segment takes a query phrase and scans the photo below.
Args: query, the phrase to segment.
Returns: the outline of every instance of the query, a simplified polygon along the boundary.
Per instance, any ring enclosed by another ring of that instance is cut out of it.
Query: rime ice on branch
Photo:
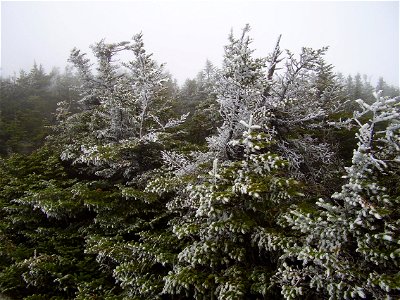
[[[80,110],[75,113],[68,113],[68,103],[62,103],[58,109],[60,122],[58,131],[64,142],[61,158],[79,165],[85,165],[90,173],[105,177],[110,177],[116,174],[123,174],[128,178],[135,173],[138,166],[132,154],[138,145],[150,142],[159,142],[160,138],[167,135],[167,130],[180,124],[185,120],[186,116],[176,119],[171,119],[164,114],[169,108],[171,99],[164,97],[163,93],[167,77],[162,66],[158,65],[152,58],[152,54],[148,54],[144,48],[142,34],[136,34],[131,42],[124,42],[108,44],[103,40],[90,47],[98,61],[95,75],[92,71],[92,66],[86,56],[76,49],[71,52],[70,60],[78,71],[81,82],[79,90],[82,97],[79,102]],[[117,56],[120,52],[128,52],[133,55],[133,59],[127,63],[120,63]]]
[[[294,208],[282,218],[282,223],[304,233],[302,239],[283,249],[285,253],[282,257],[282,265],[277,276],[283,288],[282,292],[286,299],[293,299],[299,295],[305,294],[308,289],[315,289],[322,294],[328,295],[330,299],[368,298],[381,299],[394,299],[400,295],[399,271],[400,263],[400,228],[399,224],[400,212],[400,202],[395,190],[400,178],[400,97],[390,99],[382,97],[377,93],[375,102],[370,105],[362,100],[357,100],[362,110],[355,113],[354,118],[360,127],[357,137],[359,147],[354,151],[352,165],[346,169],[347,182],[342,186],[342,190],[332,195],[332,199],[328,200],[321,199],[317,201],[318,209],[314,211],[307,211],[303,208]]]

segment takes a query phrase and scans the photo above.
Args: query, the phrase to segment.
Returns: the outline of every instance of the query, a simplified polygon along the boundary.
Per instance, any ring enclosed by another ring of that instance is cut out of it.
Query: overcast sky
[[[47,72],[55,65],[63,69],[66,65],[70,50],[75,47],[90,53],[89,46],[103,38],[110,42],[129,40],[134,34],[143,31],[146,50],[153,52],[157,62],[165,63],[167,68],[180,84],[186,79],[194,77],[204,66],[206,59],[211,60],[217,67],[221,64],[224,46],[231,28],[238,36],[245,24],[249,23],[252,29],[253,47],[257,56],[265,56],[272,50],[278,35],[282,34],[281,47],[298,53],[302,46],[313,47],[331,46],[326,59],[335,66],[334,70],[353,75],[358,72],[369,75],[374,84],[380,75],[389,83],[399,85],[399,1],[359,1],[355,2],[345,1],[328,2],[324,1],[313,1],[309,2],[229,0],[191,1],[148,0],[144,1],[108,1],[96,2],[92,1],[40,2],[1,2],[1,67],[3,77],[21,69],[30,70],[34,60],[44,66]]]

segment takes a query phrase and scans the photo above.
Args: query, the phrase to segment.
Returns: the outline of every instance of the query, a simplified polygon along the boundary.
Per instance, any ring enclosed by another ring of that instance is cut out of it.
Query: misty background
[[[72,48],[76,47],[90,54],[89,46],[104,38],[108,42],[117,42],[130,39],[136,33],[143,32],[145,45],[159,63],[166,63],[166,69],[182,84],[186,78],[193,78],[204,65],[206,59],[219,66],[222,60],[224,46],[231,29],[238,34],[247,22],[251,25],[256,56],[265,56],[272,50],[278,36],[282,34],[281,47],[298,53],[303,46],[317,48],[329,46],[327,61],[335,66],[335,70],[344,74],[367,74],[374,84],[381,75],[390,84],[399,86],[399,1],[389,1],[326,2],[320,1],[306,2],[276,1],[160,1],[98,2],[94,1],[76,2],[17,2],[1,1],[1,72],[3,77],[12,76],[14,72],[18,73],[20,69],[29,70],[35,61],[49,71],[54,67],[64,68]]]

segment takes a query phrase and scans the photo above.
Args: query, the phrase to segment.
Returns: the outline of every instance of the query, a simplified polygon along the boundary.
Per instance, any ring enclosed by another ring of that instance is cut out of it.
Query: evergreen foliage
[[[173,202],[169,205],[177,210],[185,209],[173,223],[173,232],[181,240],[185,241],[185,247],[179,254],[173,269],[167,276],[164,291],[171,294],[185,294],[196,299],[210,298],[227,299],[239,299],[253,295],[272,296],[268,288],[269,277],[273,272],[277,256],[275,242],[281,238],[282,233],[276,225],[276,220],[281,208],[290,203],[292,197],[298,194],[295,181],[285,176],[285,162],[278,156],[267,150],[272,138],[261,131],[259,125],[252,125],[251,116],[248,124],[241,122],[246,128],[242,139],[231,142],[244,149],[243,159],[233,162],[224,162],[219,166],[218,159],[214,159],[213,168],[209,173],[202,176],[200,184],[186,186],[184,202]]]
[[[300,241],[294,241],[290,247],[284,249],[283,262],[278,274],[283,294],[286,299],[293,299],[297,295],[304,295],[306,288],[313,288],[330,299],[370,298],[379,299],[389,299],[400,296],[399,267],[399,196],[397,187],[393,189],[393,183],[399,180],[400,141],[399,136],[400,122],[400,98],[387,99],[377,94],[375,103],[368,105],[365,101],[359,100],[362,111],[355,114],[355,119],[360,126],[357,136],[358,146],[353,155],[352,165],[346,169],[346,181],[340,192],[333,194],[331,200],[318,199],[315,210],[307,210],[300,207],[292,209],[283,216],[282,222],[287,225],[302,232]],[[372,115],[364,124],[359,121],[360,117],[367,114]]]
[[[250,28],[247,24],[238,38],[231,32],[220,69],[208,61],[196,77],[187,80],[181,88],[145,48],[142,34],[135,35],[131,41],[107,43],[103,40],[91,46],[95,59],[94,64],[79,49],[73,49],[69,60],[75,68],[67,68],[63,74],[55,70],[47,74],[36,63],[30,72],[21,72],[18,78],[1,79],[0,126],[0,294],[17,299],[279,299],[395,299],[400,296],[399,271],[399,170],[400,154],[398,90],[379,78],[377,94],[366,76],[343,77],[323,58],[328,49],[302,48],[299,55],[280,49],[280,35],[271,54],[260,58],[254,57]],[[122,54],[130,54],[130,60],[121,62]]]
[[[2,242],[0,247],[0,291],[13,297],[28,299],[69,299],[79,295],[86,286],[101,285],[112,286],[112,282],[100,269],[93,256],[85,254],[85,232],[93,216],[83,203],[83,199],[93,197],[94,192],[84,189],[87,183],[70,176],[62,165],[60,161],[50,149],[43,148],[24,158],[17,155],[11,157],[6,161],[1,161],[1,180],[0,197],[1,205],[0,238]],[[93,296],[98,292],[91,290]]]

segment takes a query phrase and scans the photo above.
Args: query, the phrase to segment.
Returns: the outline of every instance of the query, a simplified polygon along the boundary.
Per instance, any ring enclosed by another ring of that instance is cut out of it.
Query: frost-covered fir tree
[[[362,111],[355,114],[355,121],[361,126],[357,135],[358,146],[353,155],[352,165],[346,169],[346,181],[340,192],[333,194],[331,200],[319,199],[316,204],[318,208],[306,207],[295,207],[282,217],[282,223],[303,233],[300,240],[295,240],[284,249],[285,253],[281,258],[282,264],[276,278],[282,286],[282,293],[287,300],[301,297],[313,291],[323,297],[331,299],[398,299],[400,295],[400,226],[400,201],[398,185],[400,177],[400,98],[383,98],[378,93],[372,105],[358,99]]]
[[[254,58],[253,55],[254,50],[249,49],[252,41],[249,36],[250,26],[246,25],[240,38],[235,38],[232,31],[229,37],[229,43],[225,48],[223,65],[217,80],[216,87],[217,101],[220,108],[220,114],[223,120],[223,124],[218,130],[218,134],[209,139],[209,146],[210,150],[215,151],[224,159],[231,158],[234,154],[228,142],[241,136],[242,129],[239,124],[240,120],[248,120],[250,115],[255,115],[262,105],[263,99],[263,93],[266,87],[266,83],[264,71],[266,63],[266,60],[262,58]]]
[[[268,151],[273,138],[260,130],[260,126],[252,124],[252,115],[247,123],[242,121],[238,124],[244,131],[241,139],[229,142],[243,149],[243,158],[234,162],[220,162],[215,159],[211,170],[202,176],[201,183],[188,185],[182,195],[169,203],[169,208],[180,213],[171,223],[174,233],[185,245],[178,255],[172,270],[165,279],[164,293],[186,295],[195,299],[242,299],[252,296],[274,296],[274,290],[269,289],[269,280],[275,269],[279,241],[283,234],[276,224],[276,219],[283,207],[292,201],[292,197],[298,194],[298,184],[292,179],[285,176],[286,163],[282,158]]]
[[[246,26],[240,38],[235,38],[232,33],[229,37],[229,43],[225,48],[224,61],[217,80],[215,89],[223,125],[218,128],[218,134],[208,138],[209,149],[218,155],[221,159],[234,159],[239,153],[228,144],[229,140],[237,138],[241,133],[238,123],[243,119],[248,119],[251,114],[258,124],[265,125],[275,133],[276,145],[276,152],[289,161],[292,175],[303,180],[317,182],[330,175],[333,164],[337,162],[331,146],[326,138],[333,122],[332,116],[340,110],[342,102],[342,89],[332,70],[332,66],[327,64],[324,59],[327,48],[315,50],[310,48],[303,48],[298,58],[288,50],[286,57],[282,57],[282,52],[279,45],[280,41],[279,37],[273,52],[266,58],[254,58],[249,35],[250,26]]]
[[[78,71],[82,83],[79,89],[82,97],[80,103],[85,112],[89,114],[90,119],[88,123],[89,128],[96,139],[102,139],[106,141],[116,141],[120,139],[129,137],[132,134],[127,132],[131,127],[129,115],[132,115],[132,111],[127,111],[129,97],[129,91],[119,71],[120,66],[115,61],[115,56],[120,52],[129,50],[130,45],[129,42],[124,42],[112,44],[107,44],[103,40],[91,46],[93,53],[97,60],[96,75],[92,73],[90,61],[86,58],[86,54],[81,53],[80,50],[74,49],[71,53],[70,60]],[[127,116],[123,116],[124,112]]]
[[[142,35],[134,35],[133,42],[124,42],[109,44],[101,41],[91,47],[97,60],[96,72],[92,73],[92,65],[85,55],[75,48],[71,54],[70,61],[74,64],[80,76],[81,84],[79,88],[82,98],[79,102],[80,108],[78,112],[70,112],[71,103],[64,102],[60,103],[58,112],[59,124],[55,131],[60,134],[55,138],[61,143],[63,148],[62,159],[70,161],[74,164],[89,167],[91,173],[105,177],[109,177],[122,173],[127,179],[141,168],[138,161],[135,157],[135,149],[139,144],[157,142],[168,129],[184,121],[185,115],[179,119],[170,119],[162,113],[169,109],[168,101],[172,100],[163,95],[166,79],[163,67],[158,65],[145,50]],[[117,55],[121,52],[128,52],[133,54],[133,59],[127,63],[120,63],[117,59]]]
[[[69,109],[69,103],[61,103],[59,110],[59,125],[57,129],[60,135],[52,138],[63,146],[61,159],[70,163],[69,167],[80,172],[85,176],[95,179],[84,188],[96,190],[97,196],[84,199],[83,205],[93,213],[93,220],[85,234],[86,246],[86,254],[95,256],[102,269],[108,273],[109,277],[115,279],[116,290],[122,290],[121,295],[129,300],[137,297],[156,298],[162,285],[162,271],[156,271],[161,264],[153,260],[157,243],[158,233],[163,234],[165,220],[165,203],[143,191],[151,171],[161,164],[161,150],[165,143],[174,143],[171,137],[175,126],[180,124],[185,117],[173,119],[169,111],[169,102],[173,99],[165,92],[167,76],[162,69],[145,50],[141,33],[133,37],[133,43],[106,44],[103,41],[92,47],[97,59],[97,72],[92,73],[90,63],[81,52],[73,51],[71,58],[79,72],[82,84],[80,88],[82,98],[80,102],[81,108],[76,112]],[[126,63],[119,63],[116,55],[122,51],[133,54],[133,59]],[[89,298],[91,285],[80,293],[81,299]],[[154,226],[158,226],[160,230],[154,230]],[[114,293],[109,290],[102,293]],[[170,243],[175,244],[176,238]],[[166,244],[165,238],[162,244]]]
[[[72,52],[70,58],[78,73],[80,81],[79,92],[82,99],[77,103],[60,102],[57,115],[59,123],[55,128],[54,140],[59,142],[62,147],[61,159],[86,166],[85,172],[106,175],[104,171],[108,169],[109,176],[113,173],[109,165],[99,155],[107,145],[116,144],[122,139],[127,139],[133,136],[132,127],[133,104],[127,102],[132,100],[127,83],[119,72],[120,67],[115,61],[115,54],[129,49],[129,43],[125,42],[114,44],[106,44],[103,40],[91,47],[97,60],[96,73],[92,72],[92,65],[85,55],[75,48]]]
[[[289,161],[292,174],[297,178],[308,181],[319,181],[326,176],[330,176],[333,163],[337,163],[332,148],[322,136],[327,136],[334,120],[331,116],[340,111],[342,102],[342,88],[332,70],[332,66],[327,64],[324,59],[327,48],[317,49],[303,48],[298,58],[287,49],[287,55],[284,65],[281,70],[275,72],[274,76],[269,76],[268,92],[265,99],[266,119],[268,124],[276,130],[277,151]],[[284,58],[280,58],[279,39],[277,46],[270,60],[278,63],[270,65],[275,67]],[[325,132],[322,134],[316,134],[320,132]]]
[[[138,34],[134,36],[134,43],[131,49],[136,59],[124,65],[130,70],[129,78],[135,103],[138,108],[137,125],[137,130],[136,134],[140,139],[147,138],[152,138],[146,135],[156,134],[156,130],[163,126],[160,119],[163,111],[168,104],[167,99],[160,99],[162,91],[165,89],[165,84],[167,80],[167,76],[163,69],[163,65],[159,66],[152,58],[152,54],[148,54],[145,49],[143,41],[142,34]]]

